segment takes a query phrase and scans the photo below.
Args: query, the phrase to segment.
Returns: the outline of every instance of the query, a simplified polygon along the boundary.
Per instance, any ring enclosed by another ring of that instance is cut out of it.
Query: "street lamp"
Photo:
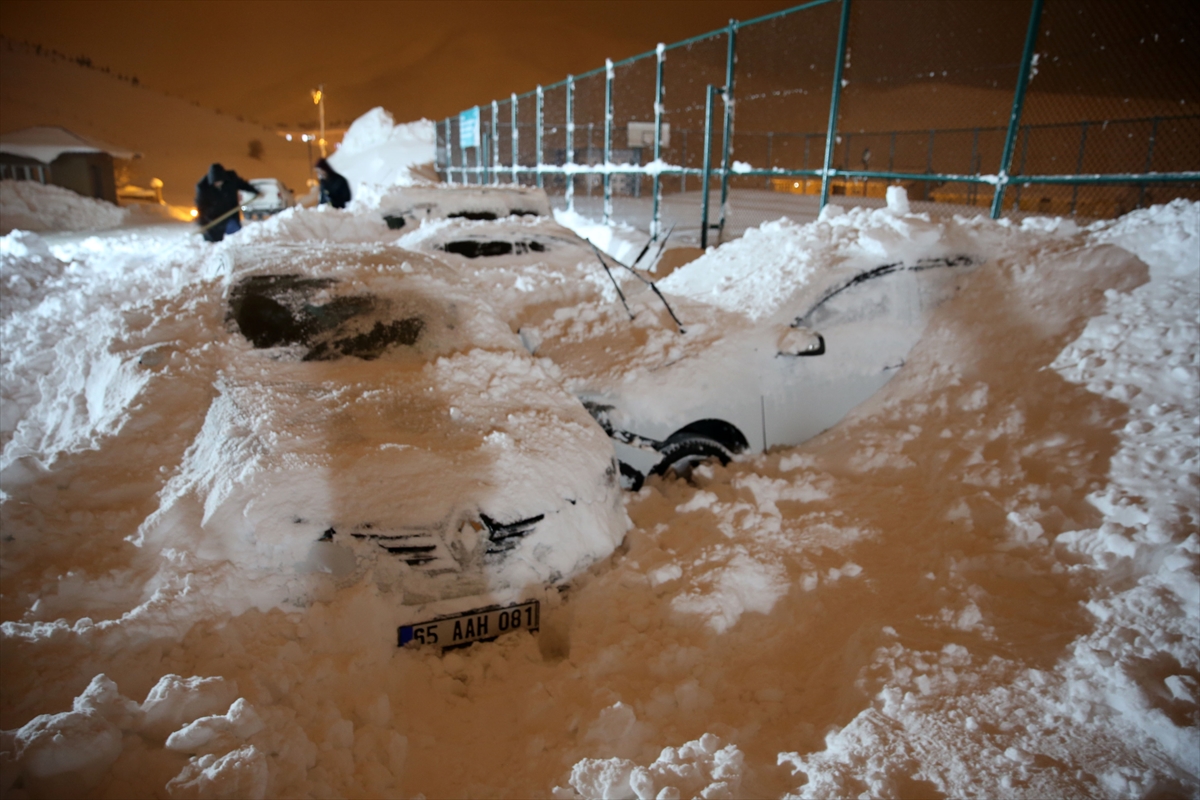
[[[319,107],[320,130],[320,135],[318,142],[322,158],[326,157],[325,122],[325,118],[323,84],[316,90],[311,91],[314,104]]]
[[[308,158],[310,166],[310,173],[315,174],[315,170],[312,157],[312,143],[313,137],[308,134],[301,134],[301,141],[307,144]],[[311,184],[311,178],[310,180],[310,186]]]

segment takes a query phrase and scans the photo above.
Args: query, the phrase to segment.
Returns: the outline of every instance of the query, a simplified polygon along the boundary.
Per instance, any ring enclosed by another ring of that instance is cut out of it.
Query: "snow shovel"
[[[219,223],[224,221],[237,212],[243,210],[244,204],[238,204],[238,205],[198,229],[195,233],[202,234]],[[255,197],[260,196],[257,193]]]
[[[239,212],[241,209],[241,205],[239,205],[199,228],[193,233],[201,234],[205,233],[209,229],[226,220],[235,213]]]

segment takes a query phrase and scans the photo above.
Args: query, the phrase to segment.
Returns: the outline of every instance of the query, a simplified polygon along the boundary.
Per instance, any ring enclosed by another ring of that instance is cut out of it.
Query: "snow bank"
[[[18,230],[0,239],[0,312],[0,320],[9,317],[14,311],[25,310],[39,302],[62,275],[67,265],[55,257],[43,239],[34,233]]]
[[[82,231],[111,229],[120,226],[129,214],[127,210],[101,200],[86,198],[70,190],[52,185],[44,185],[31,181],[3,180],[0,184],[0,234],[6,234],[17,229],[31,231]]]
[[[723,313],[769,314],[775,285],[798,285],[839,258],[900,259],[917,244],[956,252],[967,244],[986,259],[954,301],[944,304],[896,377],[839,425],[814,441],[697,471],[694,485],[654,478],[625,504],[634,526],[616,555],[588,572],[544,615],[542,629],[455,651],[397,649],[389,615],[396,599],[371,580],[318,586],[289,607],[248,604],[255,591],[236,562],[203,562],[187,547],[139,551],[126,541],[158,506],[157,495],[183,462],[212,401],[223,312],[206,286],[240,257],[238,236],[215,247],[168,245],[146,233],[46,247],[23,235],[5,241],[5,268],[31,288],[4,320],[4,404],[21,387],[14,426],[28,469],[4,473],[1,631],[6,685],[0,700],[0,790],[19,796],[155,797],[440,796],[674,797],[977,796],[1200,796],[1200,531],[1200,205],[1178,202],[1081,229],[1068,220],[933,219],[892,210],[827,214],[811,226],[774,222],[751,239],[722,246],[671,276],[687,304],[710,298]],[[383,265],[354,214],[296,215],[269,234],[301,251],[326,250],[353,265]],[[87,407],[87,359],[75,351],[112,355],[150,378],[139,392],[92,392],[123,421],[91,437],[82,421],[54,428],[66,409]],[[636,365],[662,344],[650,330],[629,325],[628,358]],[[55,428],[89,445],[62,452],[63,438],[31,434]],[[86,316],[89,338],[66,342]],[[578,311],[569,324],[607,325]],[[481,393],[464,369],[461,393]]]
[[[424,119],[402,124],[395,124],[391,114],[381,107],[376,107],[353,122],[345,134],[339,147],[329,158],[331,165],[351,182],[353,199],[360,202],[365,202],[386,187],[411,185],[428,181],[414,169],[435,161],[436,129],[434,122]]]
[[[677,269],[658,284],[662,290],[744,314],[756,320],[770,316],[812,278],[816,268],[832,266],[825,253],[836,247],[841,261],[863,268],[895,260],[915,263],[916,259],[951,255],[964,243],[962,235],[956,235],[957,222],[930,219],[928,215],[906,213],[907,201],[900,187],[892,187],[894,200],[885,209],[853,208],[848,213],[836,206],[827,206],[815,224],[799,224],[784,218],[746,231],[743,237],[726,244]]]
[[[599,249],[612,256],[620,262],[630,265],[636,260],[646,242],[644,235],[626,223],[614,222],[610,225],[605,225],[599,221],[590,219],[574,211],[554,209],[553,213],[555,221],[596,245]],[[646,264],[639,264],[643,269]]]

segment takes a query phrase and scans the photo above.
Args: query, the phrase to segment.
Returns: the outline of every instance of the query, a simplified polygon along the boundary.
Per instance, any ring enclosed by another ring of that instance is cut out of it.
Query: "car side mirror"
[[[820,333],[801,327],[789,327],[783,331],[779,338],[778,345],[778,355],[795,357],[823,355],[826,351],[825,340]]]

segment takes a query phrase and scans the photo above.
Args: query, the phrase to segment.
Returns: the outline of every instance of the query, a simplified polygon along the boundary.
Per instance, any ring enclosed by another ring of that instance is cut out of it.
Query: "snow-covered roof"
[[[100,140],[80,135],[59,126],[37,126],[0,135],[0,152],[7,153],[33,159],[48,164],[65,152],[106,152],[114,157],[127,159],[141,157],[138,153],[106,143]]]

